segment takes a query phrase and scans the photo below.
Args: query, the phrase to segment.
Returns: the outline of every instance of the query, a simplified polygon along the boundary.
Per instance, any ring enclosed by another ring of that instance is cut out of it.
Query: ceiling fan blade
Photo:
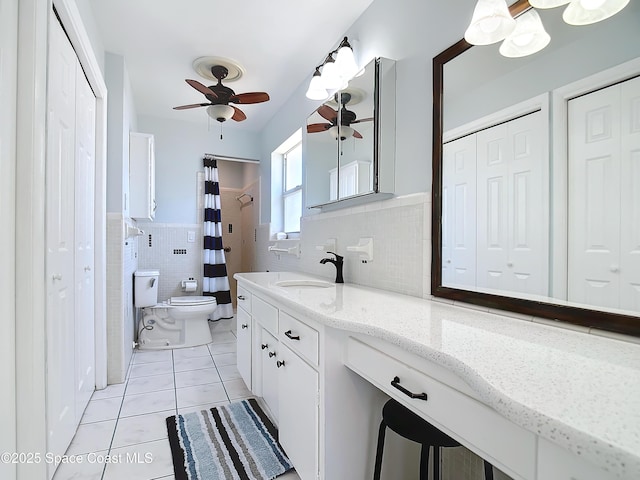
[[[217,99],[218,97],[216,93],[212,90],[201,83],[195,80],[189,79],[184,80],[192,87],[205,95],[209,95]]]
[[[373,121],[375,119],[372,117],[368,117],[370,118],[359,119],[352,122],[350,123],[360,123],[369,121]]]
[[[321,105],[317,110],[317,111],[321,116],[327,120],[332,123],[334,123],[337,118],[338,112],[333,109],[327,105]]]
[[[314,124],[309,124],[307,127],[307,132],[310,133],[314,133],[323,132],[329,129],[332,125],[333,124],[327,123],[316,123]]]
[[[241,104],[250,104],[266,102],[270,99],[269,95],[265,92],[248,92],[234,95],[230,97],[229,101],[234,103]]]
[[[234,114],[231,118],[234,120],[239,122],[244,120],[247,118],[245,114],[241,110],[236,107],[232,106],[233,109],[234,107],[235,112]]]
[[[353,137],[356,138],[361,139],[363,138],[361,134],[358,131],[354,130],[353,133]]]
[[[192,104],[173,107],[174,110],[181,110],[195,108],[199,107],[208,106],[212,104],[210,103],[202,103],[198,104]]]

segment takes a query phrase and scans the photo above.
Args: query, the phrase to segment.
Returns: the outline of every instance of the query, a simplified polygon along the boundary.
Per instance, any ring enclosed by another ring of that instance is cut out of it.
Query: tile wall
[[[325,244],[335,238],[335,250],[329,249],[345,257],[344,272],[345,282],[378,288],[399,293],[422,297],[429,292],[430,236],[430,195],[421,193],[404,196],[351,208],[304,217],[302,221],[300,239],[278,242],[269,238],[268,225],[261,225],[258,231],[258,270],[283,271],[300,271],[324,277],[330,280],[335,279],[335,268],[330,264],[319,264],[320,259],[327,256]],[[374,260],[363,264],[356,253],[347,252],[347,246],[355,246],[362,237],[373,237],[374,249]],[[276,244],[285,248],[300,243],[301,258],[286,254],[277,255],[267,251],[267,246]]]
[[[109,384],[120,383],[124,381],[132,354],[135,325],[135,319],[133,303],[133,274],[138,267],[137,250],[137,243],[134,237],[125,238],[126,225],[134,226],[132,221],[123,217],[121,213],[107,213],[107,220],[107,380]]]
[[[158,293],[158,301],[162,302],[173,296],[186,295],[181,286],[182,280],[193,278],[198,281],[198,288],[194,295],[201,295],[202,289],[202,269],[203,233],[201,224],[177,224],[142,222],[138,222],[138,227],[145,232],[138,239],[138,269],[143,270],[160,270]],[[189,235],[193,236],[193,242],[189,241]]]

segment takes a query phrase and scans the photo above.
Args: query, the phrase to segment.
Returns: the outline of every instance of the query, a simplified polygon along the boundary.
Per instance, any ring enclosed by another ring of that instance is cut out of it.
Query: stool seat
[[[433,465],[433,480],[439,480],[440,476],[439,459],[439,448],[444,447],[459,447],[461,444],[395,400],[391,399],[384,406],[382,412],[382,419],[379,429],[378,441],[374,474],[374,480],[380,480],[385,433],[387,427],[406,439],[421,444],[420,475],[420,480],[428,480],[428,467],[429,451],[432,446],[434,450]],[[484,466],[485,480],[493,480],[493,469],[490,463],[485,461]]]
[[[387,427],[403,437],[421,444],[427,444],[431,446],[450,447],[459,447],[461,444],[438,429],[419,416],[396,401],[392,399],[383,406],[383,419]]]

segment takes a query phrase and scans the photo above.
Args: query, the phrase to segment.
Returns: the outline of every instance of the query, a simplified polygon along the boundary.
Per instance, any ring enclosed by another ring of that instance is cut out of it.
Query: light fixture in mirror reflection
[[[552,38],[547,48],[529,57],[508,59],[498,53],[498,45],[472,47],[462,40],[434,59],[434,123],[432,291],[433,295],[640,336],[640,81],[640,2],[632,2],[625,10],[603,22],[579,28],[566,25],[559,10],[538,10]]]

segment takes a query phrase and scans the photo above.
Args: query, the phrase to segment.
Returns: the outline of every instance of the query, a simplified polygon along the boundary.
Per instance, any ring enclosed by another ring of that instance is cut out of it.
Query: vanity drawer
[[[252,294],[247,290],[239,285],[237,287],[237,305],[242,308],[248,313],[251,313],[251,304]]]
[[[256,296],[253,296],[252,301],[252,316],[257,321],[270,333],[276,337],[278,330],[278,309],[260,298]]]
[[[317,330],[283,312],[280,312],[279,323],[279,340],[288,346],[294,351],[302,356],[314,365],[318,365],[319,358],[318,349],[319,336]]]
[[[535,479],[536,449],[536,439],[535,435],[514,424],[489,407],[442,383],[398,360],[350,336],[347,346],[346,365],[389,395],[393,397],[473,451],[515,478]],[[426,394],[426,399],[410,398],[409,393]]]

